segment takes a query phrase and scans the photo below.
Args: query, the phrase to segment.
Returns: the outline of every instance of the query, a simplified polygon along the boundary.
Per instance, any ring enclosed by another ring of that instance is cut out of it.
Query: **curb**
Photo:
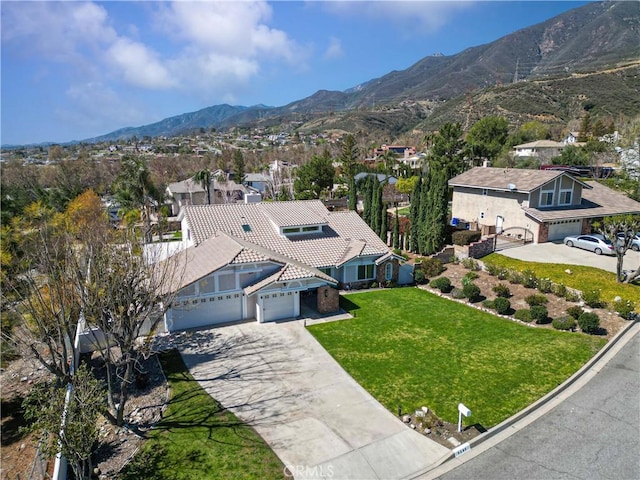
[[[564,382],[544,396],[535,402],[491,429],[485,433],[471,440],[469,443],[472,449],[492,439],[509,428],[513,427],[527,417],[533,414],[542,407],[546,405],[568,389],[589,372],[614,348],[623,337],[637,325],[640,330],[640,323],[637,321],[631,321],[622,329],[599,351],[584,365],[575,373]],[[432,476],[422,477],[433,471],[455,458],[453,451],[438,460],[427,469],[421,472],[415,474],[410,478],[437,478]],[[513,432],[497,442],[501,441],[517,431]],[[630,339],[635,333],[628,338]],[[463,462],[466,460],[459,460]]]

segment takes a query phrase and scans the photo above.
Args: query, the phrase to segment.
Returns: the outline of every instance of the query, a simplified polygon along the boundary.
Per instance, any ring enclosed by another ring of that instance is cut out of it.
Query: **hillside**
[[[402,71],[395,71],[342,92],[322,90],[308,97],[280,107],[236,107],[220,105],[169,118],[147,126],[126,128],[87,141],[110,140],[135,136],[171,136],[201,128],[225,128],[240,126],[302,124],[305,130],[321,129],[331,125],[351,131],[380,129],[389,133],[409,130],[418,124],[424,128],[436,128],[445,119],[455,119],[465,124],[477,116],[502,112],[515,122],[521,118],[541,118],[553,122],[564,122],[577,116],[585,101],[596,102],[595,114],[636,115],[640,112],[636,61],[640,60],[640,2],[595,2],[567,12],[544,22],[518,31],[487,44],[470,48],[453,56],[428,56]],[[621,70],[617,67],[635,65]]]

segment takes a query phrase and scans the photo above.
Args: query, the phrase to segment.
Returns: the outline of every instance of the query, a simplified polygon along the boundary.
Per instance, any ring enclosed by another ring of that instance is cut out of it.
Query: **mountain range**
[[[349,131],[377,129],[394,135],[415,128],[437,128],[445,121],[459,121],[466,125],[483,115],[498,113],[516,122],[533,118],[550,123],[561,123],[577,117],[586,106],[597,114],[634,116],[640,113],[640,2],[625,1],[590,3],[544,22],[515,32],[490,43],[470,48],[452,56],[436,55],[426,57],[404,70],[391,72],[345,91],[319,91],[308,97],[279,107],[218,105],[172,117],[144,126],[123,128],[85,142],[114,141],[134,137],[174,136],[203,128],[225,129],[234,126],[269,126],[294,122],[303,132],[337,127]]]

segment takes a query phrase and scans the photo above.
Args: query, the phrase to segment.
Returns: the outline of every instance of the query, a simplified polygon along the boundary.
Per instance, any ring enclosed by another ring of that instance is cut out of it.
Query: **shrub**
[[[546,278],[539,278],[538,281],[537,287],[540,292],[545,293],[551,293],[553,289],[553,283],[550,279]]]
[[[519,309],[521,310],[517,310],[514,314],[514,318],[515,318],[524,322],[528,323],[532,321],[531,313],[529,309]]]
[[[373,288],[378,288],[379,286],[378,282],[374,281],[369,285],[369,288],[375,289]]]
[[[465,268],[472,271],[477,271],[481,269],[480,264],[473,258],[469,257],[462,259],[461,263],[463,266]]]
[[[427,258],[422,261],[422,269],[427,277],[434,277],[442,273],[445,269],[444,265],[442,261],[436,258]]]
[[[564,316],[553,319],[552,324],[553,327],[558,330],[565,330],[563,331],[571,330],[575,327],[576,319],[570,316]]]
[[[423,284],[428,282],[428,279],[422,269],[417,269],[415,270],[414,271],[414,279],[415,283],[419,284]]]
[[[501,269],[503,268],[491,263],[485,263],[485,268],[488,274],[492,276],[497,276]]]
[[[577,306],[572,306],[567,308],[566,313],[570,316],[577,320],[584,312],[583,308],[579,306],[575,305]]]
[[[523,277],[522,273],[516,270],[509,270],[507,278],[510,283],[513,284],[522,284],[523,282]]]
[[[484,307],[488,309],[494,309],[494,301],[489,299],[487,299],[482,302],[483,307]]]
[[[597,314],[590,312],[584,312],[578,319],[578,324],[583,332],[590,334],[596,333],[598,330],[600,320]]]
[[[534,272],[530,270],[526,270],[522,272],[522,281],[521,283],[527,288],[536,288],[537,284],[537,278]]]
[[[451,291],[451,296],[456,299],[461,299],[465,298],[465,296],[462,290],[462,289],[457,288],[453,288]]]
[[[451,289],[451,282],[449,278],[445,277],[440,277],[435,279],[430,282],[430,286],[439,290],[444,293],[450,291]]]
[[[631,320],[633,316],[633,313],[635,309],[635,303],[630,300],[623,300],[625,299],[615,302],[615,311],[623,318],[627,320]]]
[[[508,298],[512,295],[511,294],[509,287],[501,283],[496,285],[495,285],[492,290],[499,297]]]
[[[463,230],[459,230],[452,233],[452,242],[456,245],[461,245],[459,246],[468,245],[471,243],[476,242],[481,239],[481,232],[479,231]]]
[[[534,294],[527,296],[525,299],[526,303],[530,306],[541,305],[548,303],[548,301],[547,297],[541,294]]]
[[[562,283],[558,283],[556,284],[552,284],[552,293],[559,297],[566,297],[566,295],[568,291],[566,286]]]
[[[480,296],[481,292],[479,287],[473,283],[469,283],[464,285],[462,290],[464,297],[468,299],[472,303],[478,300]]]
[[[475,271],[470,271],[465,274],[464,278],[466,278],[470,280],[474,280],[478,278],[479,278],[479,274]]]
[[[582,296],[582,300],[584,301],[586,305],[593,308],[597,308],[607,306],[601,299],[601,291],[598,289],[594,289],[583,292]]]
[[[576,292],[571,290],[567,290],[567,292],[564,298],[568,301],[571,302],[579,302],[580,300],[580,294]]]
[[[511,307],[510,301],[506,298],[502,297],[497,297],[494,301],[494,308],[498,314],[505,315],[510,311]]]
[[[535,320],[536,324],[541,324],[548,323],[548,311],[546,307],[542,305],[533,305],[530,309],[532,320]]]
[[[497,275],[498,279],[503,280],[507,280],[509,277],[509,270],[506,268],[502,268],[498,271]]]

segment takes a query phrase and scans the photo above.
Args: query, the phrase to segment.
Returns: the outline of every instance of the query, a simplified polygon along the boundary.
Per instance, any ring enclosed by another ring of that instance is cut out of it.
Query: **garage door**
[[[581,220],[566,220],[564,221],[550,222],[549,226],[548,241],[561,240],[565,237],[569,235],[579,235],[581,232]]]
[[[297,316],[295,309],[296,304],[295,299],[299,292],[282,292],[280,293],[266,294],[262,296],[263,322],[266,322],[283,319],[290,318]]]
[[[202,327],[239,320],[242,319],[242,294],[234,293],[201,298],[184,301],[178,301],[171,310],[171,317],[172,321],[168,323],[167,328],[172,331],[181,330],[191,328]]]

